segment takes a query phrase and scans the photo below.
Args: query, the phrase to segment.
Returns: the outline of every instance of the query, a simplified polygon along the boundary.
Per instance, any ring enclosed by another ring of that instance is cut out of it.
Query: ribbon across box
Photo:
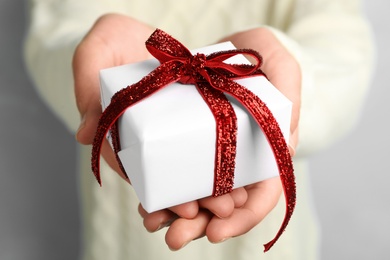
[[[151,212],[208,196],[213,193],[216,135],[215,118],[195,87],[187,84],[173,83],[127,109],[118,122],[118,129],[121,145],[121,150],[118,155],[125,169],[141,203],[147,211]],[[237,133],[237,146],[235,166],[234,188],[240,187],[279,175],[278,167],[272,150],[264,134],[248,112],[233,98],[228,95],[228,99],[232,104],[237,117],[238,128]],[[102,103],[103,110],[109,105],[112,96],[121,89],[138,81],[161,64],[155,58],[141,62],[105,69],[100,71]],[[235,81],[244,86],[260,98],[269,108],[278,122],[285,138],[288,143],[292,103],[285,97],[263,76],[256,76]],[[235,49],[231,42],[226,42],[195,50],[191,53],[202,53],[207,54],[218,51]],[[242,55],[237,55],[224,62],[241,64],[250,62]]]

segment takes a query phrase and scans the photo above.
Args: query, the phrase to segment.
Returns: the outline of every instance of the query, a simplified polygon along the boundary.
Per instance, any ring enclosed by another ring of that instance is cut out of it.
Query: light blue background
[[[21,46],[25,21],[23,0],[0,0],[0,260],[8,260],[77,259],[79,252],[79,215],[77,206],[76,152],[74,138],[64,130],[62,126],[39,99],[33,89],[25,73],[21,59]],[[324,260],[352,259],[357,260],[381,260],[390,259],[388,248],[390,240],[390,176],[389,164],[390,146],[390,91],[389,82],[390,40],[389,33],[390,17],[388,13],[390,2],[386,0],[365,0],[366,9],[375,31],[378,49],[378,61],[376,75],[360,123],[350,135],[331,147],[312,157],[312,179],[315,202],[322,225],[323,240],[321,254]]]

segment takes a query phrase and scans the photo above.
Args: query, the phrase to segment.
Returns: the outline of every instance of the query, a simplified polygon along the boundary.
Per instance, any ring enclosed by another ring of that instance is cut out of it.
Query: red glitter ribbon
[[[113,148],[122,171],[126,174],[117,154],[121,149],[120,144],[117,121],[126,109],[172,83],[177,82],[185,84],[194,84],[214,115],[216,122],[216,146],[213,196],[219,196],[232,191],[235,166],[237,121],[233,108],[224,93],[231,95],[243,105],[253,117],[266,136],[275,156],[283,186],[286,203],[286,213],[282,224],[274,239],[264,245],[266,252],[270,249],[282,234],[288,224],[294,210],[296,201],[296,188],[292,162],[288,147],[278,124],[271,112],[261,99],[250,91],[232,80],[246,77],[264,75],[260,68],[263,59],[256,51],[249,49],[242,49],[216,52],[209,55],[200,54],[192,55],[190,51],[178,41],[158,28],[146,42],[146,46],[150,53],[160,61],[161,65],[147,75],[138,82],[121,90],[114,94],[109,105],[101,115],[92,148],[92,170],[97,180],[101,185],[100,172],[100,155],[102,143],[108,132],[111,131]],[[251,56],[258,62],[254,65],[240,64],[229,64],[222,62],[238,54],[243,54]]]

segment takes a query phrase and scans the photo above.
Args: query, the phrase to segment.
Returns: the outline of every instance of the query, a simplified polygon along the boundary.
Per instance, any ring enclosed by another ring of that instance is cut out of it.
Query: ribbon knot
[[[205,71],[206,63],[206,55],[201,53],[195,54],[197,55],[191,56],[188,60],[187,58],[185,64],[183,67],[184,71],[183,74],[184,74],[182,78],[177,82],[179,82],[183,84],[194,84],[197,82],[201,81],[205,81],[204,77],[206,76],[207,78],[207,72]]]
[[[262,58],[256,51],[249,49],[233,50],[217,52],[207,55],[199,53],[194,55],[181,43],[163,31],[157,29],[146,42],[146,47],[153,56],[159,60],[161,64],[138,82],[125,88],[114,94],[109,105],[100,117],[92,149],[92,170],[97,180],[101,185],[100,172],[100,154],[102,143],[108,132],[111,131],[112,143],[119,165],[126,176],[126,172],[121,163],[117,154],[121,149],[118,131],[118,120],[125,110],[164,87],[175,82],[187,84],[194,84],[215,117],[216,125],[216,144],[214,174],[214,185],[213,196],[219,196],[232,191],[233,187],[235,165],[237,122],[236,116],[230,103],[224,94],[226,93],[237,99],[248,111],[253,117],[266,136],[273,151],[277,162],[286,200],[286,213],[282,224],[274,239],[265,245],[265,251],[269,250],[281,235],[286,227],[295,207],[296,191],[292,162],[285,140],[277,122],[268,108],[261,99],[245,88],[234,81],[234,79],[253,76],[266,76],[260,69]],[[223,62],[236,54],[245,54],[253,57],[256,61],[255,65],[237,64],[230,64]]]
[[[197,53],[196,56],[195,54],[191,60],[191,69],[197,72],[198,72],[204,69],[206,64],[206,55],[202,53]]]

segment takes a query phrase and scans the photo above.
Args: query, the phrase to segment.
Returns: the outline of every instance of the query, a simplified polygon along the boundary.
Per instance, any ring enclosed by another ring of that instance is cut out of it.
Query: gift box
[[[130,180],[143,207],[150,212],[206,197],[211,195],[213,191],[216,138],[216,123],[212,113],[195,87],[189,84],[173,83],[168,86],[128,108],[118,121],[118,132],[120,137],[121,149],[118,153],[121,162]],[[236,113],[238,127],[235,165],[234,188],[240,187],[267,179],[279,175],[279,170],[273,152],[267,139],[253,118],[237,100],[227,95]],[[141,62],[105,69],[100,71],[102,108],[104,109],[110,104],[112,96],[121,89],[137,82],[161,64],[155,58]],[[262,75],[236,80],[240,85],[244,86],[265,102],[277,121],[286,140],[288,143],[292,103],[284,96]],[[218,51],[235,49],[232,43],[226,42],[194,50],[191,52],[208,54]],[[249,64],[248,60],[242,55],[237,55],[225,61],[226,63]]]
[[[144,208],[150,212],[209,196],[220,196],[229,192],[236,188],[275,176],[279,174],[286,200],[286,210],[284,220],[274,239],[264,245],[265,253],[273,246],[286,228],[295,208],[296,200],[296,186],[291,156],[287,146],[292,104],[267,81],[261,67],[262,59],[259,53],[250,49],[235,50],[231,43],[210,46],[191,52],[181,43],[163,31],[156,29],[146,42],[146,48],[157,59],[108,69],[101,71],[102,105],[104,110],[100,117],[92,147],[91,167],[97,181],[101,184],[99,160],[103,141],[106,137],[110,140],[119,165],[126,176],[129,176]],[[243,54],[254,58],[255,64],[251,64],[244,58]]]

